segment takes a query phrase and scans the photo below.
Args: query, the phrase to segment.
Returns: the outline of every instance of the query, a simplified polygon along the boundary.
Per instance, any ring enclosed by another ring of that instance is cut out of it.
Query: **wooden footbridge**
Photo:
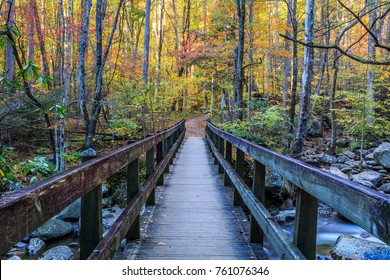
[[[133,245],[126,256],[133,259],[261,259],[266,258],[262,246],[264,235],[282,259],[315,259],[316,249],[317,215],[318,200],[323,202],[386,243],[390,244],[390,196],[351,182],[294,159],[279,154],[223,131],[207,122],[205,139],[193,137],[185,138],[185,120],[171,128],[97,158],[90,159],[78,167],[57,175],[0,199],[0,255],[4,254],[18,242],[76,200],[82,198],[81,211],[80,259],[101,259],[110,259],[121,250],[121,241],[126,238]],[[297,206],[293,241],[289,239],[264,206],[265,194],[265,173],[266,167],[278,173],[297,187]],[[103,238],[102,233],[102,197],[100,184],[123,168],[127,168],[127,197],[128,205]],[[247,186],[243,179],[245,156],[253,158],[254,164],[252,186]],[[140,159],[145,160],[146,181],[140,186]],[[140,217],[140,210],[147,204],[152,213],[148,217]],[[249,218],[242,211],[242,204],[250,211]],[[141,221],[147,222],[144,231],[140,231]]]

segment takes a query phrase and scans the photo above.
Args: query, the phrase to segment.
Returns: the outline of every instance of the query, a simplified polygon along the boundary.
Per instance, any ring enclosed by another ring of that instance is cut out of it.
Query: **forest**
[[[79,165],[85,152],[102,155],[168,128],[182,120],[208,120],[221,129],[284,155],[297,159],[384,194],[390,194],[390,1],[384,0],[144,0],[0,0],[0,67],[0,193],[2,197]],[[294,189],[275,172],[267,170],[266,185],[279,187],[277,195],[283,204],[296,203]],[[246,169],[253,169],[255,164],[247,158]]]

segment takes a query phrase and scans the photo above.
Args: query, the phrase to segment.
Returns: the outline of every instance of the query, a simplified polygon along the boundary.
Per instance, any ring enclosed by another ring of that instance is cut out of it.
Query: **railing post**
[[[214,134],[214,136],[213,142],[214,146],[218,149],[216,150],[219,150],[219,136],[216,134]],[[214,164],[218,164],[218,160],[216,156],[214,156]]]
[[[161,142],[157,144],[157,151],[156,160],[157,166],[163,159],[164,155],[163,146],[163,142],[165,141],[161,141]],[[160,186],[164,185],[164,174],[161,174],[160,178],[158,180],[157,185],[161,185]]]
[[[224,142],[225,142],[223,138],[221,137],[219,137],[218,146],[218,150],[222,155],[223,158],[224,156]],[[224,171],[223,167],[221,163],[218,163],[218,173],[223,173]]]
[[[102,238],[102,190],[101,186],[98,186],[86,194],[81,198],[80,217],[80,260],[86,260],[100,242]],[[94,158],[97,156],[82,156],[82,162],[85,162]]]
[[[230,164],[232,164],[232,144],[230,142],[226,141],[226,161]],[[232,186],[231,181],[227,173],[225,171],[224,178],[224,185],[227,186]]]
[[[264,165],[255,160],[254,161],[254,166],[253,181],[252,190],[254,194],[259,200],[264,206],[265,198],[265,180],[266,170]],[[252,215],[250,217],[250,242],[263,244],[263,233],[259,225]]]
[[[136,196],[139,191],[139,160],[137,157],[136,159],[129,163],[127,167],[127,204],[130,205],[131,200]],[[126,238],[128,241],[131,240],[139,239],[140,237],[140,225],[139,214],[130,228],[129,232],[127,233]]]
[[[169,138],[169,150],[173,147],[174,143],[174,134],[172,134]],[[173,162],[174,156],[172,156],[169,162],[168,167],[168,172],[169,170],[169,164],[171,164],[172,166]]]
[[[146,160],[145,164],[146,170],[146,177],[147,179],[154,170],[154,148],[150,148],[146,153]],[[146,205],[154,205],[155,203],[155,188],[154,188],[151,193],[146,203]]]
[[[168,153],[170,148],[169,145],[169,137],[167,138],[163,141],[164,143],[164,158]],[[164,173],[169,173],[169,163],[168,163],[164,170]]]
[[[311,260],[315,259],[316,255],[316,245],[317,223],[317,217],[318,199],[314,197],[302,189],[298,188],[297,199],[297,204],[295,220],[294,235],[294,242],[298,248],[306,258]]]
[[[242,151],[238,148],[236,148],[236,162],[235,169],[238,174],[241,178],[243,178],[244,172],[244,163],[245,155],[243,151]],[[234,188],[234,206],[241,206],[242,204],[242,199],[236,188]]]

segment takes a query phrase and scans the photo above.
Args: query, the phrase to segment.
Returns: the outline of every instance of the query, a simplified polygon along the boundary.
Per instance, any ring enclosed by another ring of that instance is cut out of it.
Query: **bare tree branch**
[[[304,46],[320,49],[336,49],[342,54],[354,60],[363,64],[376,65],[390,65],[390,61],[383,61],[369,60],[358,57],[351,54],[346,51],[337,45],[324,46],[322,45],[309,44],[299,40],[293,40],[295,39],[289,37],[282,34],[278,35],[288,40],[296,42]]]

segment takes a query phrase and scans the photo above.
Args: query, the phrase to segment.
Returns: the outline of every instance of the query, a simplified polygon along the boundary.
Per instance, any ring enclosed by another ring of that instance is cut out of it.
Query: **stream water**
[[[319,215],[317,225],[317,246],[316,253],[317,257],[325,257],[331,259],[330,250],[334,245],[338,237],[343,234],[348,234],[360,238],[367,240],[383,243],[382,241],[371,235],[366,231],[357,225],[342,219],[336,215]],[[264,244],[264,248],[270,260],[271,259],[280,259],[275,252],[272,247],[270,243],[265,238]],[[294,221],[283,223],[281,226],[291,241],[292,240],[294,225]]]

